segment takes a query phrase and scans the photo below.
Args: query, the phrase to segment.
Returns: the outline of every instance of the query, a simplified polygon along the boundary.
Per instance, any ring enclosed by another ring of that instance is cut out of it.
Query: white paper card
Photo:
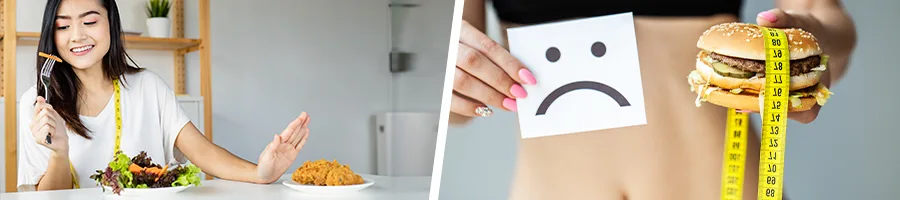
[[[508,38],[510,45],[510,52],[531,70],[537,81],[537,85],[522,85],[528,94],[527,98],[517,100],[520,129],[523,138],[532,138],[647,124],[637,47],[632,12],[598,17],[514,28],[508,29]]]

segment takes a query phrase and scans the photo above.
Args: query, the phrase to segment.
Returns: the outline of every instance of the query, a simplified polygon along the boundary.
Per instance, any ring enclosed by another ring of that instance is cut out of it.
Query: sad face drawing
[[[532,70],[539,84],[523,86],[529,94],[528,98],[518,100],[520,126],[523,138],[540,137],[630,126],[646,124],[646,119],[637,48],[632,17],[630,13],[606,16],[508,29],[510,52]]]

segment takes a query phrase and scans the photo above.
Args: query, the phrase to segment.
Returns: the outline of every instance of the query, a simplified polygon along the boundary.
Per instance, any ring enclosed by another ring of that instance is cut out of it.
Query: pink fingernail
[[[778,20],[777,19],[775,15],[770,11],[764,11],[760,13],[757,16],[770,22],[774,22]]]
[[[509,98],[505,98],[502,104],[504,108],[505,108],[512,111],[517,111],[517,104],[515,100]]]
[[[519,70],[518,74],[521,80],[527,84],[533,85],[536,84],[536,81],[533,75],[529,70],[525,69],[520,69],[522,70]]]
[[[737,109],[736,111],[738,112],[745,113],[750,113],[750,111],[746,110]]]
[[[518,84],[513,84],[511,88],[510,89],[511,94],[517,98],[523,98],[527,97],[527,93],[524,89],[523,87]]]

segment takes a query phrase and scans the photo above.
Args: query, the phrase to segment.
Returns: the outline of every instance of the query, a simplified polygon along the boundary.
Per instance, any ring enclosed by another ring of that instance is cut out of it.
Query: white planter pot
[[[155,17],[147,19],[147,23],[148,33],[150,37],[161,38],[166,38],[170,37],[171,32],[170,27],[170,19],[163,17]]]

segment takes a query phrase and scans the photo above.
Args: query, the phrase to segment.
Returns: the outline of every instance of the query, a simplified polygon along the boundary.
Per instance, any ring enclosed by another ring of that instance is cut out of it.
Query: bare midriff
[[[726,108],[705,103],[700,107],[695,106],[696,93],[691,92],[686,76],[695,68],[697,52],[696,42],[703,31],[715,24],[739,20],[732,16],[714,16],[710,17],[670,18],[635,17],[635,24],[647,116],[647,125],[520,140],[510,198],[517,200],[549,199],[636,200],[705,200],[719,199],[725,130]],[[754,132],[748,140],[744,190],[744,199],[755,199],[759,140]],[[502,29],[519,26],[501,22]]]

